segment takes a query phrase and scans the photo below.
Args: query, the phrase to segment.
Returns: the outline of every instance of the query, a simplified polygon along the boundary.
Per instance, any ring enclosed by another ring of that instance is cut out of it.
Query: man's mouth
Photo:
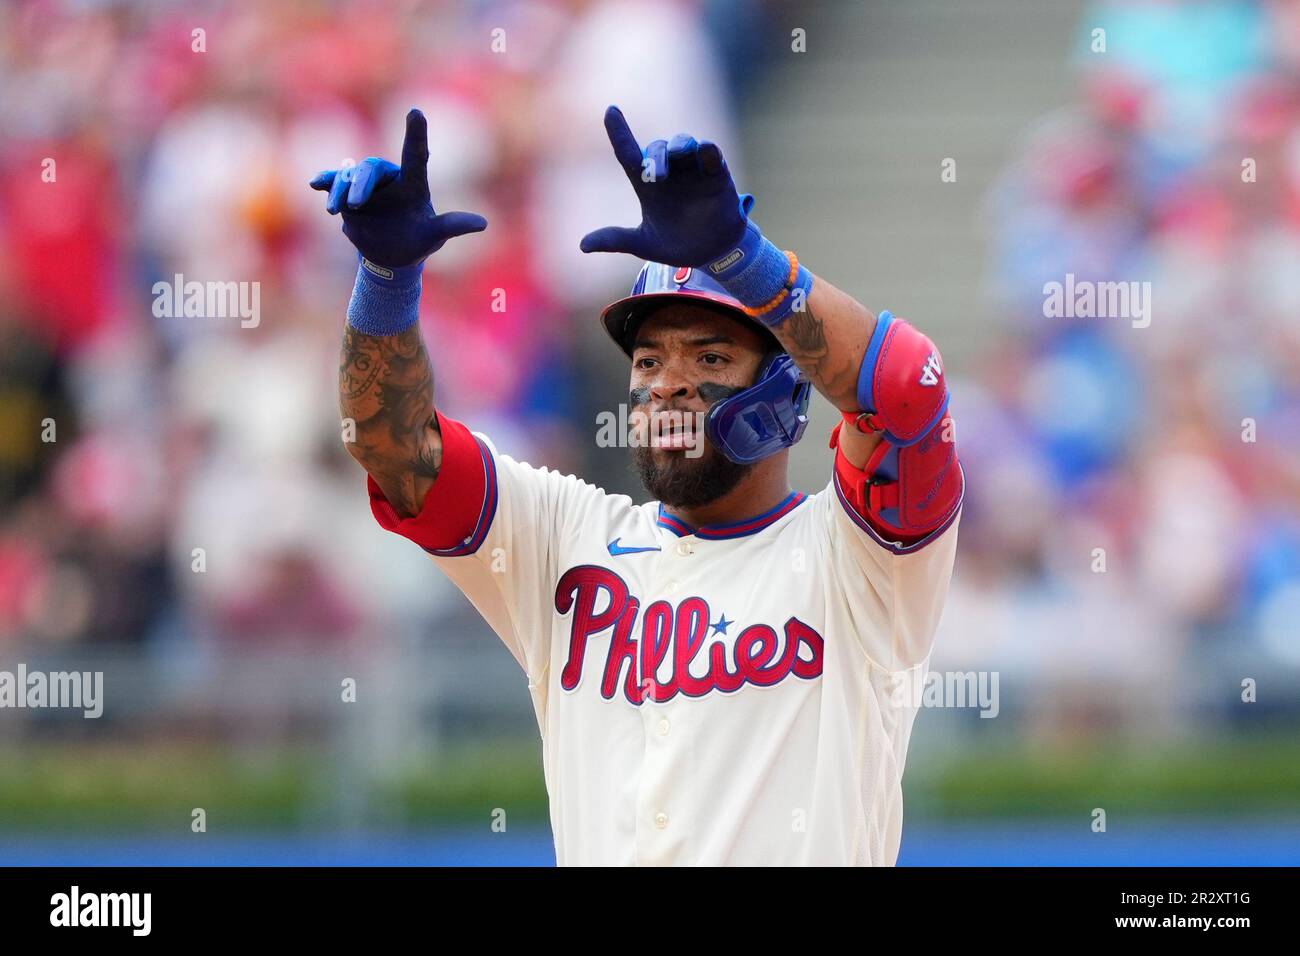
[[[697,447],[698,438],[695,432],[682,429],[674,429],[661,433],[652,435],[651,447],[663,450],[685,450]]]
[[[701,447],[704,438],[703,427],[704,412],[675,412],[652,417],[651,424],[650,447],[669,451],[691,450]]]

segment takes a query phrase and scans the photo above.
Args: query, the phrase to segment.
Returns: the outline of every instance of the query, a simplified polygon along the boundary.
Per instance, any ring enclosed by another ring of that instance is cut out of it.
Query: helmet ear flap
[[[783,349],[777,348],[770,348],[763,356],[760,362],[755,381],[762,381],[764,377],[768,374],[773,364],[783,355],[787,354]]]
[[[757,379],[753,385],[715,404],[708,413],[705,422],[707,437],[724,456],[740,464],[751,464],[791,446],[799,441],[808,423],[807,410],[812,384],[784,350],[767,354],[762,361]]]
[[[808,406],[810,402],[813,387],[811,381],[805,379],[796,383],[792,392],[791,401],[799,415],[806,417]]]

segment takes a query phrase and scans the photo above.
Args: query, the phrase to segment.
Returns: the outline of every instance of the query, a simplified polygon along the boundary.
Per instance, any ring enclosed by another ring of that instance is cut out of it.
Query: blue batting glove
[[[744,305],[758,309],[773,299],[789,282],[791,267],[789,258],[765,237],[748,215],[754,203],[753,195],[740,195],[718,145],[679,133],[671,141],[655,140],[642,151],[619,108],[611,105],[605,113],[605,126],[616,157],[633,186],[641,206],[642,222],[635,228],[608,226],[587,234],[581,241],[582,252],[621,252],[666,265],[704,268]],[[784,307],[758,317],[765,323],[775,326],[788,317],[789,309]],[[811,274],[801,268],[796,285],[806,293],[811,289]]]
[[[321,172],[310,181],[311,188],[329,192],[326,208],[330,214],[343,214],[343,231],[364,258],[387,269],[399,269],[417,264],[438,250],[449,238],[486,229],[487,222],[482,216],[461,212],[436,214],[431,204],[426,169],[429,156],[426,118],[417,108],[408,113],[400,167],[379,157],[370,157],[351,168]]]
[[[426,119],[417,108],[408,112],[400,167],[379,157],[369,157],[354,167],[321,172],[309,182],[312,189],[328,192],[326,211],[343,216],[342,231],[357,249],[361,260],[356,287],[349,308],[349,320],[356,329],[373,334],[397,334],[417,321],[421,274],[424,261],[453,237],[484,230],[488,222],[480,215],[462,212],[436,213],[431,204],[427,176],[428,148]]]
[[[679,134],[670,141],[656,140],[642,151],[617,105],[608,107],[603,121],[616,157],[632,185],[641,206],[642,223],[634,228],[610,226],[588,233],[581,241],[582,252],[620,252],[668,265],[702,267],[722,257],[739,242],[745,232],[750,196],[743,205],[718,145],[707,141],[699,142],[687,134]]]

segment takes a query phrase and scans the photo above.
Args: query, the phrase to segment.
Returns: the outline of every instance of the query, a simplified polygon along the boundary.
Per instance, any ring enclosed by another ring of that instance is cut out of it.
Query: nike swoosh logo
[[[626,547],[620,545],[621,536],[608,543],[608,549],[609,553],[614,556],[641,552],[660,551],[661,546],[649,547]]]

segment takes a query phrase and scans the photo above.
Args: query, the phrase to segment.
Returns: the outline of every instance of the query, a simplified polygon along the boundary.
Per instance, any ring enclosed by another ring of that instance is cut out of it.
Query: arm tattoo
[[[828,350],[823,323],[806,305],[804,310],[794,312],[790,315],[786,331],[791,340],[790,345],[795,349],[792,353],[798,360],[806,359],[814,364],[826,356]]]
[[[440,467],[442,450],[434,419],[433,372],[418,324],[395,336],[370,336],[346,326],[340,358],[340,405],[343,416],[355,421],[355,444],[348,450],[366,468],[394,507],[410,515],[418,514],[422,505],[415,492],[416,477],[435,478]]]
[[[856,408],[857,371],[848,355],[836,356],[828,343],[823,322],[806,303],[802,311],[793,312],[777,331],[778,338],[799,366],[823,395],[839,408]]]

